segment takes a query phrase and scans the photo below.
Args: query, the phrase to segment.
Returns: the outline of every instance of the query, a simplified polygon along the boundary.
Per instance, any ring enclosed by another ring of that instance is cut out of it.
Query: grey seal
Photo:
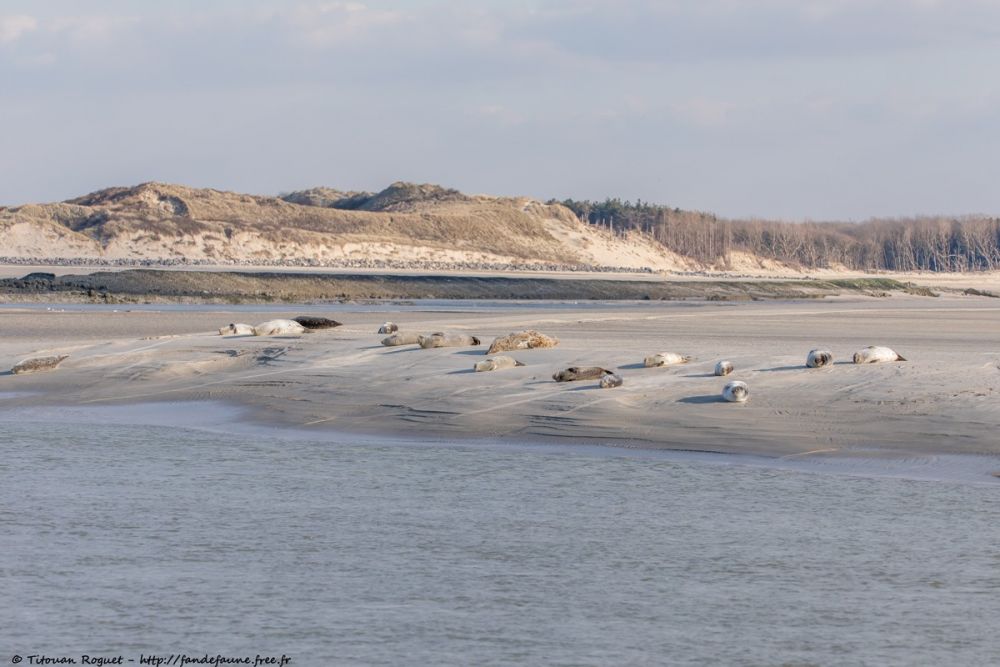
[[[506,336],[496,338],[488,349],[487,354],[492,354],[500,352],[539,348],[551,348],[557,346],[559,342],[557,338],[545,335],[535,330],[526,330],[515,333],[511,333]]]
[[[449,334],[441,332],[437,332],[429,335],[419,336],[417,341],[420,346],[425,349],[444,347],[453,347],[476,346],[480,344],[480,339],[474,336],[462,334]]]
[[[420,337],[420,335],[416,333],[395,333],[385,338],[381,342],[382,345],[391,347],[404,345],[417,344]]]
[[[55,355],[57,356],[37,357],[23,360],[14,365],[11,371],[14,375],[32,373],[53,370],[63,361],[69,356],[67,355]]]
[[[474,366],[475,372],[482,372],[507,369],[526,365],[509,356],[500,355],[483,361],[477,362]]]

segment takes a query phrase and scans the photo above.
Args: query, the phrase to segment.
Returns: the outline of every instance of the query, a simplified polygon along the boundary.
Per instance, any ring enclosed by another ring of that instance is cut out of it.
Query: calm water
[[[1000,488],[988,484],[861,477],[559,449],[345,444],[112,423],[33,422],[28,417],[0,423],[0,661],[7,665],[11,655],[148,654],[288,654],[296,665],[782,665],[1000,665]]]
[[[500,312],[511,310],[559,310],[563,309],[582,310],[627,310],[639,307],[650,308],[664,308],[664,302],[654,301],[617,300],[611,301],[585,300],[581,301],[563,300],[544,300],[435,299],[402,299],[398,300],[362,300],[358,302],[337,302],[258,304],[210,304],[166,303],[144,304],[25,303],[0,303],[0,310],[28,310],[74,312],[122,312],[131,311],[154,312],[236,312],[258,313],[265,312],[286,313],[291,310],[307,313],[344,312],[356,313],[379,312]],[[675,301],[668,302],[670,308],[694,308],[704,304],[697,301],[688,302]],[[715,307],[733,307],[734,303],[714,303]]]

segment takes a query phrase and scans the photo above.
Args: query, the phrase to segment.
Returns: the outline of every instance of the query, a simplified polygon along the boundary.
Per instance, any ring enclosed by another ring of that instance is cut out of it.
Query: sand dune
[[[391,312],[402,331],[457,331],[487,339],[531,327],[560,338],[558,348],[519,351],[518,359],[527,365],[497,373],[473,373],[473,364],[485,358],[485,347],[424,349],[418,347],[384,348],[376,332],[387,312],[336,312],[344,327],[297,336],[222,338],[213,330],[233,319],[232,312],[90,312],[0,311],[0,366],[7,368],[26,356],[70,354],[58,371],[30,376],[0,376],[0,392],[13,392],[0,405],[56,404],[97,405],[146,401],[225,400],[252,408],[252,420],[292,427],[463,439],[550,440],[787,456],[857,454],[872,450],[904,456],[953,453],[1000,454],[1000,336],[1000,311],[991,299],[944,297],[932,300],[898,295],[890,299],[842,298],[819,302],[717,304],[698,303],[478,308],[465,312]],[[612,367],[624,377],[624,387],[601,390],[596,382],[554,383],[551,373],[571,365]],[[890,345],[910,361],[859,366],[850,363],[852,352],[872,343]],[[694,356],[688,365],[643,369],[643,357],[665,348]],[[728,380],[745,380],[751,387],[751,400],[743,405],[724,403],[718,393]],[[805,354],[816,346],[833,350],[836,363],[823,369],[806,369]],[[725,379],[713,376],[714,363],[723,358],[733,361],[736,371]],[[239,313],[240,320],[253,322],[297,313]]]
[[[412,268],[429,265],[478,265],[508,267],[575,267],[668,270],[688,267],[691,263],[639,234],[624,238],[580,221],[568,208],[521,197],[466,196],[434,186],[397,183],[369,197],[366,205],[349,209],[301,204],[310,197],[285,199],[157,183],[144,183],[136,186],[109,188],[64,202],[0,207],[0,237],[5,241],[0,254],[9,260],[59,259],[48,263],[75,264],[148,261],[174,264],[364,266],[370,263]]]

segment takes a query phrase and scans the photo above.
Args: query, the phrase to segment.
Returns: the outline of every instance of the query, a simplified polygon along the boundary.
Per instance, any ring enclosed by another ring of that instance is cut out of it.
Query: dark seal
[[[606,375],[613,375],[612,371],[599,367],[571,367],[556,373],[551,377],[557,382],[562,382],[599,379]]]
[[[341,323],[334,320],[322,317],[304,316],[299,316],[292,319],[307,329],[326,329],[341,326]]]

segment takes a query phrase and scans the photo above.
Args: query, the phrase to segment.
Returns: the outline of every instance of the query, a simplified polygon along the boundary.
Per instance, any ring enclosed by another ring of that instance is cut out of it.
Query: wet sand
[[[114,405],[154,401],[225,401],[246,407],[253,422],[302,429],[402,436],[598,444],[793,457],[859,456],[894,457],[958,454],[1000,455],[1000,309],[993,298],[946,296],[935,299],[896,295],[889,298],[842,297],[819,301],[724,303],[688,302],[489,307],[471,305],[466,312],[422,310],[368,312],[345,310],[330,313],[345,326],[300,336],[220,337],[216,329],[234,321],[255,323],[304,310],[207,309],[167,311],[0,309],[0,368],[8,369],[26,356],[71,355],[56,371],[32,375],[0,375],[3,407],[43,405]],[[511,353],[526,366],[487,373],[471,371],[494,337],[531,327],[560,338],[558,348]],[[388,318],[407,332],[455,331],[481,337],[483,346],[466,348],[382,347],[376,329]],[[570,365],[597,365],[618,370],[626,382],[621,388],[599,389],[596,382],[554,383],[551,374]],[[859,367],[850,363],[853,352],[867,345],[890,345],[910,361]],[[695,357],[688,365],[643,369],[642,357],[667,350]],[[718,398],[723,384],[734,379],[749,382],[751,401],[740,406]],[[823,369],[804,368],[805,353],[816,346],[833,350],[837,364]],[[712,376],[714,364],[725,357],[737,368],[727,379]]]

